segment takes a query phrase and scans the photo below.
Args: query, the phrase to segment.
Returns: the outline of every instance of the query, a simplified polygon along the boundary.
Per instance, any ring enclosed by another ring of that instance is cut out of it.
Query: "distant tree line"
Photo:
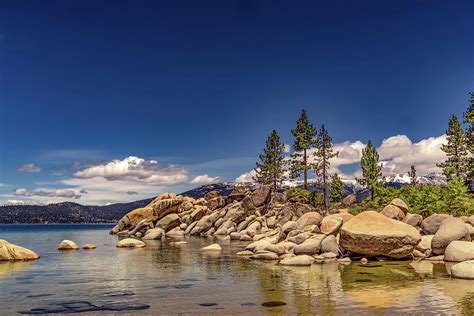
[[[344,188],[342,181],[337,174],[330,174],[330,160],[339,154],[334,148],[330,135],[324,124],[317,130],[310,120],[305,110],[302,110],[295,127],[291,132],[294,138],[292,154],[287,159],[284,155],[284,145],[274,129],[268,137],[263,153],[259,157],[261,161],[256,164],[254,180],[258,183],[272,186],[274,190],[280,188],[285,180],[303,177],[303,189],[308,190],[308,172],[313,171],[324,196],[323,203],[327,208],[329,202],[334,203],[338,202],[343,198]],[[470,92],[468,108],[463,114],[465,130],[455,115],[451,117],[446,131],[447,141],[440,149],[446,153],[446,160],[438,164],[449,182],[453,181],[458,185],[466,185],[473,182],[474,178],[474,92]],[[370,200],[374,201],[381,190],[385,185],[385,179],[382,174],[382,165],[379,160],[379,154],[370,139],[363,151],[360,163],[362,171],[362,177],[356,179],[360,184],[370,189]],[[410,186],[414,187],[418,185],[416,168],[413,164],[408,172],[410,179]],[[309,157],[311,151],[314,159]]]

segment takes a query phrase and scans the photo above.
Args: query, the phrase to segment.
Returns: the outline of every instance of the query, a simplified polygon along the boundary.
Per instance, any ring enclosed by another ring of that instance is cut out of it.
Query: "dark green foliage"
[[[315,127],[313,126],[308,117],[305,110],[303,110],[297,122],[296,128],[293,130],[291,132],[295,139],[293,146],[292,145],[294,152],[291,156],[290,175],[291,178],[295,179],[299,177],[303,174],[304,180],[304,189],[307,189],[307,172],[311,169],[311,165],[308,162],[307,150],[315,146],[317,132]]]
[[[368,210],[380,210],[395,198],[400,198],[406,202],[409,207],[409,212],[426,216],[436,213],[444,213],[456,216],[466,215],[467,216],[474,215],[474,199],[470,197],[463,179],[458,177],[453,177],[447,184],[442,186],[428,185],[423,185],[415,187],[411,186],[406,186],[399,189],[392,187],[377,187],[376,197],[373,201],[367,200],[360,204],[350,208],[351,213],[355,214],[361,211]]]
[[[322,192],[316,191],[311,192],[307,190],[299,188],[289,188],[287,192],[287,198],[295,197],[296,196],[304,198],[307,203],[314,206],[320,206],[324,205],[324,196]]]
[[[344,191],[344,186],[342,182],[337,173],[332,177],[332,179],[330,189],[330,202],[332,203],[336,203],[341,201],[343,197]]]
[[[263,154],[259,155],[261,162],[257,162],[255,170],[256,172],[254,179],[257,183],[267,185],[272,185],[274,190],[278,188],[285,179],[284,172],[284,144],[280,143],[280,138],[274,129],[271,134],[267,139]]]
[[[324,192],[324,196],[327,197],[328,186],[329,176],[330,159],[337,156],[339,152],[334,152],[332,141],[332,139],[329,135],[323,123],[320,129],[317,139],[316,146],[316,151],[314,152],[315,160],[314,168],[316,175],[319,179]],[[325,203],[326,205],[326,198]]]
[[[416,186],[417,184],[417,175],[416,170],[414,165],[412,165],[410,171],[408,172],[408,176],[409,176],[411,180],[410,181],[410,185],[412,186]]]
[[[382,165],[378,163],[379,161],[379,155],[376,150],[369,139],[368,145],[362,151],[361,165],[362,171],[362,178],[356,180],[362,185],[370,188],[371,192],[371,199],[373,202],[376,192],[376,188],[383,184],[383,178],[381,182],[382,172]]]
[[[468,153],[465,134],[456,116],[454,114],[449,121],[448,129],[446,130],[447,138],[447,143],[442,145],[441,148],[446,154],[447,158],[445,162],[437,164],[438,167],[442,168],[444,174],[447,178],[449,180],[456,176],[465,179],[467,178],[468,160]]]
[[[467,125],[466,132],[465,131],[467,147],[470,153],[468,164],[468,181],[474,181],[474,92],[470,92],[469,106],[466,112],[464,112],[464,121]]]

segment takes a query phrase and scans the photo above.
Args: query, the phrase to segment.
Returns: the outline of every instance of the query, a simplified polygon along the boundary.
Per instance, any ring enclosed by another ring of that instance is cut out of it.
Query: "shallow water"
[[[425,262],[376,262],[363,265],[356,263],[346,266],[335,264],[314,264],[310,267],[281,267],[272,262],[259,262],[236,257],[235,253],[245,247],[245,243],[235,242],[219,242],[224,247],[221,252],[204,252],[199,249],[214,242],[208,239],[186,238],[187,244],[175,245],[172,239],[147,242],[147,247],[140,249],[119,249],[115,247],[117,237],[108,235],[109,225],[0,225],[0,238],[36,251],[41,255],[41,259],[34,262],[0,263],[0,314],[11,314],[37,307],[69,301],[86,301],[99,306],[110,303],[141,304],[150,304],[150,309],[133,312],[147,314],[265,314],[274,315],[299,313],[305,315],[367,314],[372,315],[413,314],[474,314],[474,281],[449,279],[445,264]],[[86,243],[97,244],[97,250],[61,253],[56,248],[62,239],[73,239],[80,246]]]

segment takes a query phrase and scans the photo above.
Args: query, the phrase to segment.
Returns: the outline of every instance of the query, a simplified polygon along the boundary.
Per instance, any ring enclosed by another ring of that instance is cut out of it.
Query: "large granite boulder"
[[[421,227],[423,231],[426,235],[433,235],[436,233],[440,226],[443,221],[448,218],[452,218],[452,216],[447,214],[433,214],[423,220],[421,224]]]
[[[147,230],[145,234],[142,239],[145,240],[156,240],[161,239],[165,236],[165,232],[163,229],[159,228],[155,228],[153,229]]]
[[[457,262],[469,260],[474,260],[474,243],[466,241],[453,241],[446,247],[444,255],[445,255],[444,260],[447,261]]]
[[[413,214],[407,213],[403,221],[408,224],[414,227],[419,227],[421,224],[423,220],[423,218],[421,215],[417,214]]]
[[[321,244],[323,240],[326,237],[323,235],[317,235],[317,236],[307,239],[301,243],[296,245],[293,249],[294,254],[298,255],[307,254],[305,255],[310,255],[319,254],[321,249]]]
[[[326,235],[332,235],[336,236],[338,233],[343,224],[343,218],[338,216],[333,216],[332,215],[324,217],[321,223],[320,228],[321,233],[325,234]]]
[[[0,261],[5,261],[28,260],[35,260],[39,258],[39,255],[32,251],[26,248],[12,244],[5,240],[0,239]]]
[[[451,267],[450,271],[453,278],[467,279],[474,280],[474,260],[469,260],[467,261],[461,262],[456,264]]]
[[[444,254],[446,247],[453,241],[459,240],[464,241],[471,241],[470,233],[468,229],[462,220],[455,218],[451,217],[444,220],[435,234],[432,240],[432,250],[434,254]]]
[[[392,200],[389,205],[395,206],[396,207],[402,210],[405,216],[408,212],[408,207],[405,202],[401,199],[400,198],[396,198]]]
[[[160,220],[159,220],[155,226],[156,228],[160,228],[167,232],[175,228],[176,227],[180,226],[181,222],[180,218],[177,214],[173,213],[168,215],[167,215]]]
[[[256,207],[259,207],[264,205],[270,202],[271,196],[271,187],[269,186],[261,186],[255,190],[251,195],[252,204]]]
[[[385,256],[395,258],[402,258],[410,255],[421,239],[419,232],[413,227],[409,225],[399,221],[391,219],[375,211],[367,211],[359,214],[348,222],[344,223],[340,231],[340,246],[346,250],[359,254],[367,256]]]
[[[301,230],[307,226],[312,225],[319,225],[323,219],[321,215],[319,213],[315,212],[310,212],[303,214],[296,222],[295,230]]]

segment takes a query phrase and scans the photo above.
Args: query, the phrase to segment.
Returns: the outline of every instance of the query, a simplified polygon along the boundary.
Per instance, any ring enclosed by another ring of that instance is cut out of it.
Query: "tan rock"
[[[411,254],[421,239],[419,232],[413,227],[402,222],[391,219],[377,212],[371,211],[367,211],[359,214],[347,223],[344,223],[340,231],[340,246],[346,250],[356,253],[368,256],[386,256],[396,258],[402,258]]]
[[[444,254],[445,248],[453,241],[459,240],[466,241],[471,241],[470,233],[468,229],[464,223],[459,219],[451,217],[444,220],[441,224],[439,228],[433,237],[431,246],[433,254]]]
[[[444,261],[458,262],[470,260],[474,260],[474,243],[466,241],[452,241],[445,250],[445,254]]]
[[[136,239],[130,238],[126,238],[119,241],[116,246],[120,248],[142,248],[146,246],[146,244],[142,241]]]
[[[63,240],[58,247],[58,250],[78,250],[79,248],[76,243],[70,240]]]
[[[401,209],[396,206],[389,204],[381,211],[381,215],[382,214],[392,219],[398,220],[400,221],[404,220],[405,216],[405,214],[402,209]]]
[[[296,222],[295,230],[301,230],[307,226],[312,225],[319,225],[323,219],[321,215],[319,213],[315,212],[310,212],[303,214]]]
[[[216,251],[220,251],[222,249],[220,245],[215,243],[216,244],[212,244],[208,246],[201,248],[201,250],[207,250]]]
[[[291,266],[310,266],[315,260],[314,258],[308,255],[296,255],[298,256],[287,257],[283,259],[279,262],[280,265]]]
[[[394,198],[390,203],[390,205],[392,205],[402,210],[405,216],[408,212],[408,207],[405,202],[402,199],[398,198]]]
[[[454,265],[452,266],[450,271],[453,278],[467,279],[474,280],[474,260],[469,260]]]
[[[97,248],[96,245],[92,244],[86,244],[82,246],[82,249],[87,250],[93,250]]]
[[[12,244],[5,240],[0,239],[0,261],[4,261],[35,260],[39,258],[39,255],[32,251],[26,248]]]

